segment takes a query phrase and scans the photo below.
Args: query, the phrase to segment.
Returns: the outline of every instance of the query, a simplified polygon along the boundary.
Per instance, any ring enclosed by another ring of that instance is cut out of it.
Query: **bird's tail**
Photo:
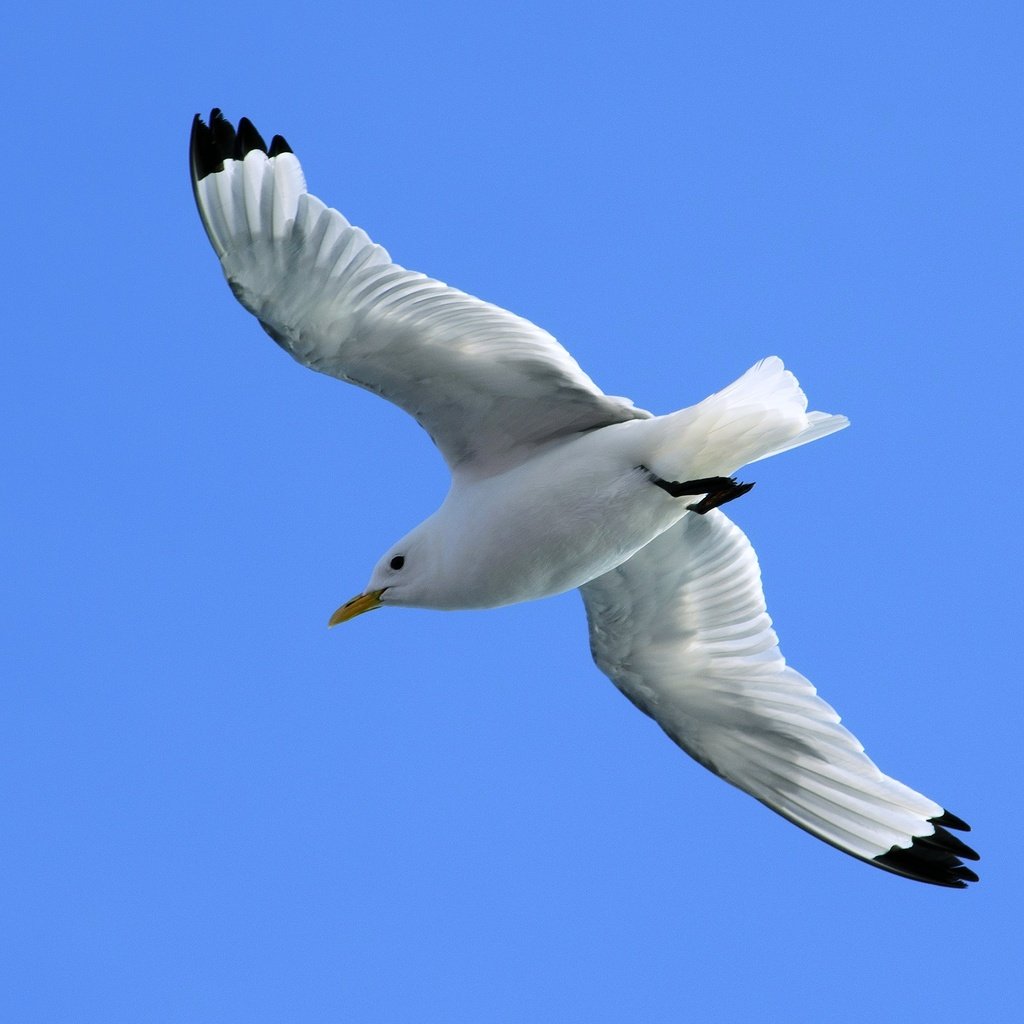
[[[804,444],[849,426],[846,416],[807,411],[807,399],[797,380],[778,357],[772,356],[760,361],[730,385],[696,405],[653,421],[654,452],[648,465],[656,473],[668,480],[730,475],[743,466]]]

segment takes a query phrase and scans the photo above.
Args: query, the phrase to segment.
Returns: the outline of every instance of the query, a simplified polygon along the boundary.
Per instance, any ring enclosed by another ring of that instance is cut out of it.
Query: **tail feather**
[[[829,435],[849,426],[850,422],[846,416],[839,414],[830,414],[817,411],[813,411],[805,415],[808,423],[807,427],[786,443],[750,460],[747,464],[753,463]]]
[[[744,466],[828,435],[849,425],[846,416],[807,411],[807,399],[797,380],[778,357],[771,356],[756,364],[734,382],[697,405],[656,420],[660,435],[650,467],[659,475],[677,479],[680,472],[689,477],[732,474]]]

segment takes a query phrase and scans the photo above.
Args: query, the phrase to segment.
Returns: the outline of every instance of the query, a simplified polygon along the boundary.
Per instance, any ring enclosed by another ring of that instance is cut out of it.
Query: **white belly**
[[[558,447],[500,476],[478,481],[457,481],[435,521],[453,557],[444,574],[452,582],[448,593],[435,595],[443,608],[491,607],[550,596],[577,587],[621,564],[686,513],[686,500],[672,498],[652,483],[649,474],[640,468],[624,424],[599,431]]]

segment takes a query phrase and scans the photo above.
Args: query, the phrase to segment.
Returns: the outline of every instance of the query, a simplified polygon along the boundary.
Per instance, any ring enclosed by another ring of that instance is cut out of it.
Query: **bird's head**
[[[429,607],[436,605],[432,599],[439,575],[434,545],[425,524],[421,526],[393,545],[379,560],[364,591],[351,599],[336,610],[329,620],[329,626],[334,626],[364,613],[386,605]]]

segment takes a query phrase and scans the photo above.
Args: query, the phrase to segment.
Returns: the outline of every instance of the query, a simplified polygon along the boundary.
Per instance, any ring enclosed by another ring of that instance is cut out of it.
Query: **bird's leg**
[[[716,490],[709,492],[698,502],[687,506],[688,509],[702,515],[713,509],[742,496],[753,488],[754,483],[741,483],[732,478],[716,478],[723,482],[723,486]]]
[[[706,495],[699,501],[687,506],[687,509],[702,515],[713,509],[737,498],[750,491],[754,483],[741,483],[730,477],[718,477],[704,478],[680,482],[665,480],[659,477],[645,466],[639,468],[647,473],[652,482],[673,497],[702,494]]]

